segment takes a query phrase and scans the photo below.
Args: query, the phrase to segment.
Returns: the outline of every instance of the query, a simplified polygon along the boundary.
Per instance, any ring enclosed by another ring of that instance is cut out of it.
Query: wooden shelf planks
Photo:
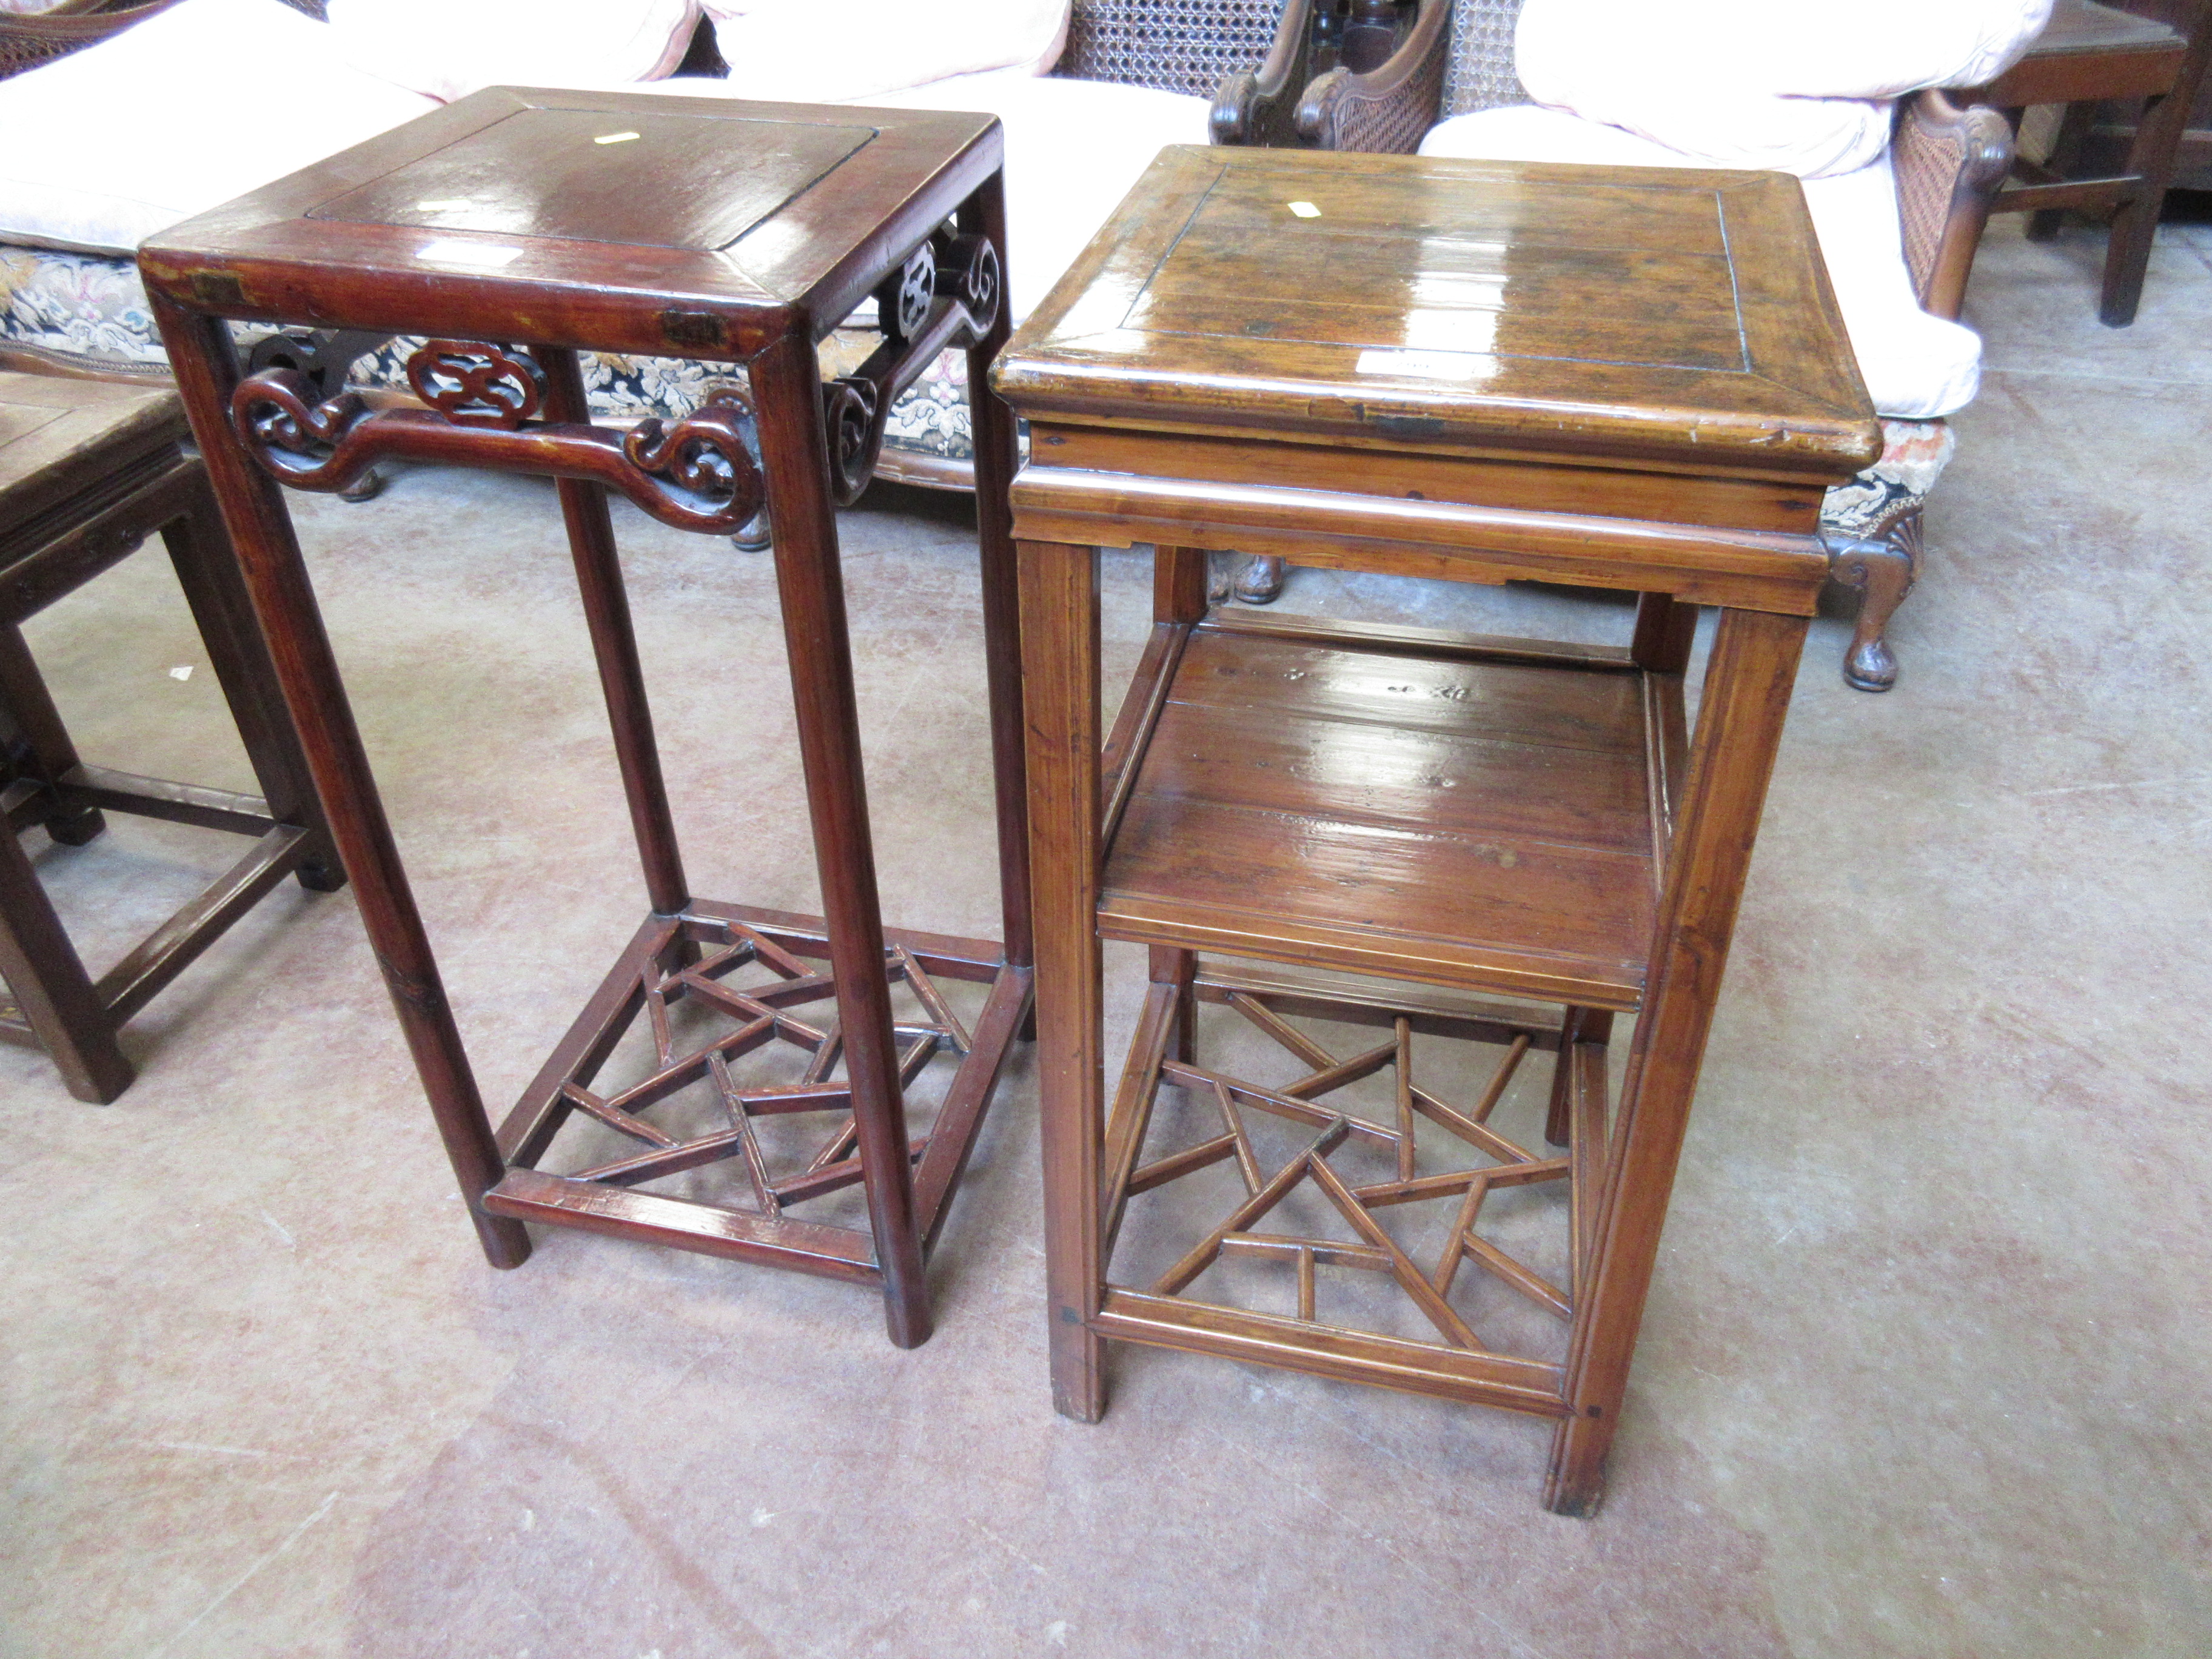
[[[1275,618],[1199,624],[1169,661],[1164,696],[1140,678],[1129,696],[1151,718],[1104,863],[1099,924],[1106,938],[1225,949],[1300,962],[1595,1007],[1633,1009],[1645,984],[1664,832],[1654,807],[1667,798],[1670,748],[1653,732],[1671,698],[1679,726],[1680,677],[1649,674],[1609,654],[1543,656],[1502,643]]]

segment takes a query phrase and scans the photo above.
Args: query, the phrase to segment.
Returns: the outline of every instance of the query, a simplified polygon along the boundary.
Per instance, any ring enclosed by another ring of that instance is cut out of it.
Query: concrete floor
[[[143,1077],[113,1107],[75,1103],[36,1054],[1,1050],[0,1462],[7,1492],[0,1650],[10,1656],[441,1656],[681,1659],[729,1656],[2191,1656],[2212,1650],[2207,1072],[2193,1015],[2208,970],[2207,428],[2212,428],[2212,228],[2168,228],[2140,323],[2114,333],[2093,319],[2094,238],[2033,247],[2000,225],[1974,289],[1990,368],[1931,520],[1925,578],[1893,629],[1904,678],[1882,698],[1841,686],[1842,620],[1819,623],[1796,696],[1601,1516],[1577,1523],[1536,1508],[1547,1431],[1537,1422],[1159,1352],[1122,1352],[1102,1425],[1057,1420],[1046,1389],[1034,1097],[1026,1054],[1009,1078],[934,1268],[941,1329],[921,1350],[892,1351],[867,1292],[568,1233],[544,1234],[524,1270],[492,1273],[476,1253],[348,897],[283,892],[141,1018],[127,1040]],[[314,573],[487,1094],[510,1098],[643,911],[549,490],[418,470],[371,507],[297,502]],[[991,931],[974,580],[957,508],[904,495],[844,521],[888,909],[910,926]],[[767,563],[622,512],[635,600],[698,891],[799,908],[815,902]],[[163,566],[149,554],[41,617],[31,631],[88,755],[114,765],[246,787],[209,678]],[[92,848],[38,856],[96,968],[236,851],[224,838],[122,821]],[[1304,574],[1286,607],[1619,639],[1620,605],[1561,592],[1452,590]],[[1109,557],[1108,631],[1124,664],[1143,625],[1144,568]]]

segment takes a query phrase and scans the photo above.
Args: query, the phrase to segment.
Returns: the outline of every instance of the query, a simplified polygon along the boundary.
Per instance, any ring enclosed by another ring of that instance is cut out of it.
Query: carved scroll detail
[[[453,379],[439,388],[459,410],[369,409],[353,393],[313,404],[309,381],[295,369],[269,369],[243,380],[232,397],[232,426],[240,443],[274,477],[293,487],[324,491],[343,491],[386,456],[453,464],[486,470],[590,479],[620,491],[653,517],[678,528],[727,533],[750,521],[765,499],[763,482],[744,441],[750,414],[737,393],[722,392],[690,416],[674,422],[648,422],[626,434],[588,424],[534,422],[514,410],[538,407],[543,382],[531,380],[536,365],[489,348],[464,348],[481,355],[455,369],[450,355],[435,368]],[[455,343],[438,341],[425,352],[443,351]]]
[[[945,349],[983,342],[997,323],[1003,293],[998,252],[986,236],[942,232],[927,242],[877,288],[878,314],[884,341],[855,372],[826,383],[822,392],[836,497],[841,506],[850,506],[866,486],[880,453],[890,407]]]
[[[281,479],[308,488],[342,489],[343,484],[323,484],[318,481],[349,430],[367,411],[359,396],[349,392],[319,403],[309,402],[314,390],[306,374],[293,368],[270,368],[256,374],[240,385],[233,401],[233,422],[241,442]]]
[[[937,270],[933,245],[926,243],[911,256],[899,272],[879,285],[876,295],[879,323],[885,337],[903,343],[920,332],[926,324],[937,291]]]
[[[543,369],[532,358],[490,344],[434,338],[410,356],[405,367],[409,384],[419,398],[457,424],[514,430],[541,412],[547,386]]]
[[[644,474],[663,478],[697,499],[719,517],[726,509],[712,503],[750,501],[756,509],[763,495],[762,481],[743,437],[752,414],[739,393],[726,389],[717,391],[696,411],[670,424],[655,418],[642,422],[623,439],[623,453],[630,465]]]
[[[848,505],[866,489],[881,448],[886,422],[878,416],[888,410],[888,399],[879,406],[877,384],[862,375],[852,375],[829,381],[823,387],[824,415],[836,493],[840,503]]]

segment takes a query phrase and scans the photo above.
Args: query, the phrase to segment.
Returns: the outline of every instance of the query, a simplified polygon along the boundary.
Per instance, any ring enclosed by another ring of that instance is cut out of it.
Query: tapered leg
[[[1024,542],[1020,544],[1023,648],[1029,725],[1028,759],[1040,1030],[1039,1067],[1052,1377],[1055,1407],[1065,1416],[1096,1422],[1104,1409],[1102,1343],[1087,1322],[1097,1315],[1102,1275],[1099,1182],[1103,1119],[1102,958],[1096,926],[1099,872],[1100,746],[1099,626],[1095,548]]]
[[[818,370],[813,343],[802,335],[781,341],[754,359],[750,372],[775,533],[774,552],[811,819],[866,1199],[884,1290],[888,1329],[894,1345],[910,1348],[928,1339],[931,1325],[921,1237],[916,1225],[902,1091],[896,1067],[882,925],[866,793]]]
[[[2118,209],[2112,220],[2100,297],[2100,319],[2108,327],[2131,325],[2137,311],[2157,226],[2172,177],[2175,155],[2188,116],[2191,95],[2177,92],[2150,100],[2142,112],[2130,149],[2127,170],[2140,179],[2133,196]]]
[[[251,605],[211,489],[203,477],[191,491],[191,504],[184,514],[161,527],[161,534],[272,818],[281,823],[302,825],[316,832],[319,842],[295,872],[300,884],[311,890],[332,891],[344,885],[345,875],[324,822],[306,760],[285,708],[272,664],[253,620]]]
[[[79,763],[77,752],[17,625],[0,623],[0,738],[16,752],[15,763],[47,785],[48,801],[43,826],[52,841],[74,847],[87,844],[104,830],[105,818],[98,808],[87,805],[70,811],[55,787],[55,782]]]
[[[500,1156],[374,780],[278,486],[243,453],[228,428],[228,410],[239,371],[226,323],[193,316],[156,297],[152,304],[277,678],[324,810],[450,1160],[488,1258],[495,1267],[518,1267],[529,1255],[528,1236],[520,1223],[485,1213],[481,1198],[503,1174]]]
[[[561,478],[557,489],[649,900],[654,913],[669,916],[681,911],[692,897],[685,879],[604,486],[585,480]],[[549,415],[556,422],[588,423],[590,416],[583,381],[574,351],[541,347],[534,353],[547,373]]]
[[[1033,961],[1018,572],[1008,490],[1018,459],[1015,416],[989,389],[988,369],[1011,331],[1011,306],[1006,289],[1005,211],[1001,179],[994,173],[959,210],[958,224],[963,233],[988,236],[1000,257],[1002,290],[995,325],[967,354],[981,582],[981,601],[991,726],[1006,961],[1023,966]],[[1025,1033],[1034,1036],[1034,1014]]]
[[[1595,1223],[1596,1255],[1585,1297],[1577,1305],[1567,1364],[1566,1396],[1573,1413],[1557,1428],[1545,1496],[1546,1508],[1571,1516],[1592,1514],[1601,1498],[1604,1457],[1613,1436],[1684,1132],[1807,626],[1805,618],[1723,610],[1701,695],[1699,715],[1660,910],[1653,969],[1631,1050],[1607,1180]]]
[[[114,1026],[14,833],[0,822],[0,971],[25,1021],[55,1063],[70,1094],[80,1100],[103,1104],[116,1099],[133,1081],[134,1071],[116,1044]]]

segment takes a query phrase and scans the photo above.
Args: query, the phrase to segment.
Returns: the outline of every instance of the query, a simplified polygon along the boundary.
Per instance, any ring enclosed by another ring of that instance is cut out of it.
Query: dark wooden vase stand
[[[1004,490],[1015,459],[1012,417],[991,397],[975,399],[984,616],[999,813],[1004,943],[885,930],[878,905],[834,514],[867,483],[890,404],[945,349],[964,346],[977,388],[1005,335],[1000,131],[989,118],[495,88],[475,95],[164,234],[141,256],[150,294],[322,799],[441,1131],[489,1260],[512,1267],[529,1254],[525,1220],[564,1224],[881,1286],[892,1341],[910,1347],[932,1328],[924,1265],[1031,996],[1015,589]],[[392,838],[294,538],[280,486],[339,491],[385,456],[555,477],[638,847],[650,914],[495,1136]],[[727,535],[768,509],[825,919],[702,901],[690,888],[677,842],[605,496],[612,489],[666,525]],[[409,363],[420,407],[372,409],[351,396],[321,398],[291,369],[240,376],[225,319],[248,319],[431,336]],[[575,353],[588,349],[731,364],[744,380],[684,419],[617,432],[591,424]],[[884,343],[855,374],[823,383],[816,343],[873,294]],[[568,1121],[613,1130],[623,1152],[559,1174],[540,1167]],[[940,1055],[952,1072],[927,1134],[909,1136],[905,1089]],[[726,1163],[743,1176],[726,1203],[641,1188]],[[642,1017],[653,1045],[641,1074],[618,1088],[595,1089],[603,1067]],[[779,1168],[766,1134],[804,1114],[829,1115],[810,1152]],[[865,1224],[805,1219],[794,1207],[858,1185]],[[689,1090],[711,1107],[682,1123],[647,1115]],[[988,988],[967,1022],[945,993],[957,981]],[[761,1060],[788,1055],[789,1075],[763,1081]]]

